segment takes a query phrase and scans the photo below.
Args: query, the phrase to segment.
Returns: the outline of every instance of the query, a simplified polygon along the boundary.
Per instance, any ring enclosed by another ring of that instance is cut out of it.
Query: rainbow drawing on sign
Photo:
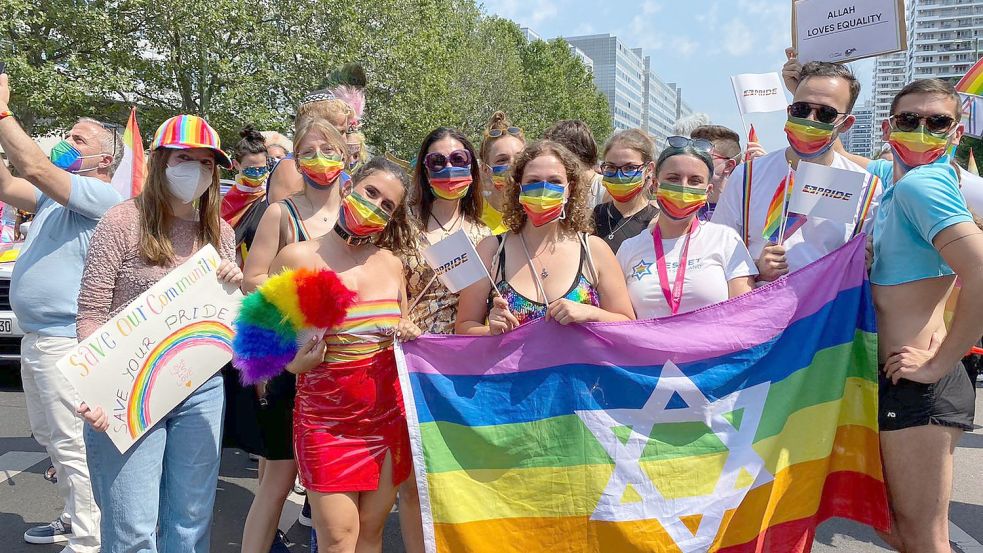
[[[204,347],[218,348],[231,355],[233,332],[229,326],[215,321],[201,321],[178,329],[166,338],[150,352],[135,379],[127,407],[127,422],[130,436],[135,439],[152,424],[149,405],[151,393],[161,372],[176,356],[193,348]]]

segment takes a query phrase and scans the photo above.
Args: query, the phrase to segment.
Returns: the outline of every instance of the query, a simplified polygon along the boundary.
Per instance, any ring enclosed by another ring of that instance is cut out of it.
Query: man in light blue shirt
[[[883,463],[895,521],[887,539],[897,550],[935,553],[948,552],[948,508],[952,485],[953,452],[964,430],[973,430],[975,391],[961,360],[983,333],[983,234],[973,221],[960,190],[956,169],[940,159],[962,133],[960,99],[951,84],[935,78],[911,82],[898,93],[891,106],[891,116],[881,127],[894,152],[893,165],[888,172],[884,162],[872,162],[867,166],[888,179],[871,232],[873,240],[872,292],[877,312],[880,370],[879,423]],[[946,328],[943,318],[944,307],[957,276],[962,287],[950,327]]]
[[[28,529],[23,536],[28,543],[67,543],[64,553],[97,553],[100,548],[99,531],[100,515],[92,494],[82,433],[83,422],[76,412],[81,402],[76,391],[56,367],[57,361],[77,344],[75,321],[80,280],[89,240],[101,215],[122,199],[110,183],[112,173],[122,157],[122,144],[117,132],[91,119],[81,119],[70,131],[67,138],[54,147],[49,160],[19,125],[9,109],[10,92],[7,75],[0,73],[0,144],[21,178],[14,177],[0,164],[0,200],[36,215],[13,272],[10,293],[11,306],[26,333],[21,345],[21,373],[32,432],[39,443],[45,447],[55,468],[59,492],[66,504],[63,513],[50,524]]]

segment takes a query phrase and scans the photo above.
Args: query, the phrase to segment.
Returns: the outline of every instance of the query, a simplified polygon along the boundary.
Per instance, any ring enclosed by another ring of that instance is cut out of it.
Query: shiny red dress
[[[386,454],[391,456],[393,485],[397,485],[411,475],[412,463],[404,408],[392,345],[392,335],[401,314],[397,300],[362,301],[350,308],[345,321],[326,335],[327,349],[324,362],[312,371],[298,376],[294,413],[294,448],[301,482],[308,490],[323,493],[372,491],[378,489]]]

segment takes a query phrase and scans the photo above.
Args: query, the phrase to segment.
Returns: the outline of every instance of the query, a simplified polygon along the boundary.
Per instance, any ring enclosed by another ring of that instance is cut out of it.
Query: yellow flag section
[[[429,551],[449,552],[766,551],[809,552],[817,524],[836,515],[886,530],[889,520],[877,440],[876,332],[861,243],[856,240],[782,281],[718,306],[662,320],[566,327],[549,321],[536,322],[499,337],[425,337],[402,346],[401,375],[417,466],[427,470],[418,476]]]

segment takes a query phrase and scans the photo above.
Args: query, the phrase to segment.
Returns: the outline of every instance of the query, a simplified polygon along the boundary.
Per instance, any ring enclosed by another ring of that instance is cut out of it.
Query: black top
[[[659,212],[655,206],[648,204],[642,210],[631,216],[628,221],[624,221],[621,212],[609,201],[596,206],[593,211],[595,226],[595,234],[605,241],[609,245],[613,252],[617,253],[618,249],[623,241],[636,236],[646,229]]]

